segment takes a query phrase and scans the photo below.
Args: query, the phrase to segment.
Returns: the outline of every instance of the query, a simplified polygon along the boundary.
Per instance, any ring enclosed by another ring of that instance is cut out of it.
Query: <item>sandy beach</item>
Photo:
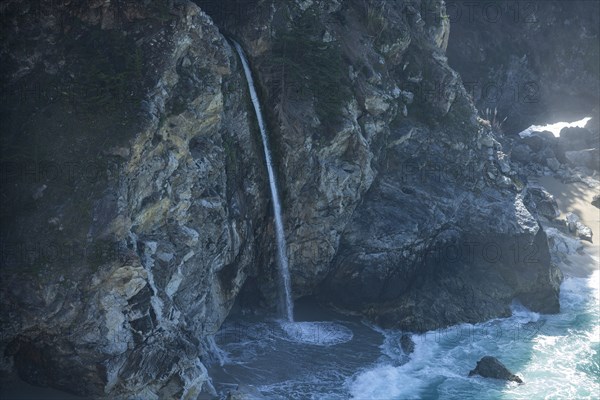
[[[599,261],[600,259],[600,210],[591,204],[592,199],[595,194],[599,193],[600,187],[591,188],[582,183],[563,183],[553,177],[548,176],[542,177],[536,180],[549,191],[555,198],[558,204],[561,214],[557,219],[564,220],[568,212],[572,212],[576,214],[580,217],[581,222],[590,227],[593,233],[593,243],[582,241],[585,254],[578,256],[570,257],[571,265],[561,266],[564,272],[568,274],[578,276],[590,274],[590,269],[600,269]]]

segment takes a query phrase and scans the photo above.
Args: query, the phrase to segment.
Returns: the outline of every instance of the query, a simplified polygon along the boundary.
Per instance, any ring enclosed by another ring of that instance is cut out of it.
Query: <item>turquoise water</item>
[[[561,287],[561,312],[556,315],[539,315],[515,304],[512,317],[474,325],[466,324],[439,331],[413,336],[416,346],[415,351],[408,363],[395,367],[388,363],[383,363],[361,372],[349,382],[349,391],[354,399],[400,399],[415,398],[438,399],[598,399],[600,394],[600,329],[599,275],[597,270],[590,278],[566,278]],[[525,384],[520,385],[481,378],[468,378],[468,373],[483,355],[495,356],[524,380]],[[386,339],[381,348],[383,353],[393,356],[399,336],[398,332],[385,332]]]
[[[386,400],[403,399],[598,399],[600,392],[600,275],[597,271],[588,278],[566,278],[561,287],[561,313],[554,315],[540,315],[514,303],[512,317],[478,324],[465,324],[414,336],[415,350],[409,357],[401,351],[399,341],[402,332],[382,330],[355,319],[323,315],[322,320],[336,320],[334,325],[322,325],[328,328],[320,331],[318,325],[307,325],[317,330],[290,337],[280,321],[229,321],[216,339],[222,351],[223,365],[215,365],[210,369],[217,389],[223,394],[238,384],[250,385],[270,399],[375,399]],[[495,356],[525,381],[523,385],[476,377],[468,378],[468,373],[485,354]],[[344,337],[344,341],[335,341],[339,337]],[[303,307],[298,307],[300,317]]]

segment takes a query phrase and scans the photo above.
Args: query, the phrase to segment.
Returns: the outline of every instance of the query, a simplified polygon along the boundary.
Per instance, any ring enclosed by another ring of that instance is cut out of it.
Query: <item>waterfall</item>
[[[259,127],[261,135],[268,174],[274,214],[277,251],[277,258],[283,292],[285,317],[289,322],[293,321],[293,305],[291,289],[291,283],[286,248],[286,243],[281,212],[281,206],[272,161],[265,124],[263,118],[259,100],[256,91],[250,68],[247,59],[243,50],[237,42],[233,41],[236,50],[241,60]]]

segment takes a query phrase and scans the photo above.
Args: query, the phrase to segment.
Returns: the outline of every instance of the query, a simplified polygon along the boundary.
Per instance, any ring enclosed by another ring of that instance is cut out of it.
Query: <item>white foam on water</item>
[[[398,366],[391,362],[380,362],[358,373],[346,384],[353,399],[383,399],[388,400],[414,398],[448,399],[469,398],[496,399],[597,399],[600,392],[600,328],[598,324],[600,316],[600,273],[596,271],[588,278],[567,278],[561,286],[561,314],[543,315],[529,310],[517,302],[511,306],[512,316],[505,319],[497,319],[478,324],[463,324],[445,329],[412,336],[416,348],[407,363]],[[483,355],[495,356],[525,381],[524,385],[476,377],[468,377],[468,373]],[[401,332],[388,331],[381,352],[393,359],[399,359],[403,353],[398,349]]]
[[[599,352],[600,330],[598,323],[600,316],[600,297],[598,293],[600,274],[597,269],[589,278],[567,278],[561,286],[561,314],[548,316],[551,327],[533,339],[532,353],[522,372],[527,384],[505,391],[505,398],[524,400],[534,398],[561,399],[597,399],[600,392],[600,365]]]
[[[412,335],[415,345],[415,349],[409,362],[397,367],[387,364],[379,364],[360,373],[349,384],[349,390],[353,399],[380,399],[391,400],[396,399],[419,398],[423,390],[427,385],[426,370],[431,367],[431,361],[439,346],[437,343],[428,343],[422,340],[422,335]],[[389,343],[400,337],[400,332],[387,332],[386,339],[381,349],[393,358],[397,356],[396,350],[390,349]]]
[[[515,301],[511,306],[511,310],[513,319],[517,322],[523,324],[530,322],[537,322],[540,318],[540,314],[532,311],[528,309],[520,303]]]
[[[413,375],[409,371],[405,371],[401,368],[394,367],[389,365],[380,365],[359,375],[351,385],[350,390],[352,398],[357,400],[370,399],[376,400],[378,399],[387,400],[413,398],[418,398],[421,391],[426,383]]]
[[[518,134],[521,138],[529,136],[534,132],[550,131],[555,137],[560,137],[560,132],[563,128],[570,127],[577,127],[581,128],[585,127],[588,121],[591,120],[591,117],[587,117],[578,121],[570,122],[558,122],[553,124],[543,125],[533,125]]]
[[[220,348],[217,344],[213,335],[206,336],[206,342],[210,356],[214,360],[218,362],[220,366],[224,366],[225,364],[232,363],[228,356],[228,353],[224,350]]]
[[[353,332],[348,328],[340,324],[332,322],[294,322],[282,321],[281,326],[287,336],[284,339],[294,342],[320,346],[332,346],[350,341],[353,337]]]

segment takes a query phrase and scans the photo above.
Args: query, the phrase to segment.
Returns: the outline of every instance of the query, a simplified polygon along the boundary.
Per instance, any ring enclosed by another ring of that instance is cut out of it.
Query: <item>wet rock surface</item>
[[[2,369],[16,370],[25,381],[101,398],[189,398],[214,396],[206,369],[208,340],[232,310],[275,311],[278,289],[266,170],[241,68],[223,33],[238,39],[248,53],[268,125],[283,207],[294,296],[312,295],[343,310],[357,312],[379,324],[414,332],[509,315],[514,297],[536,312],[557,312],[560,272],[551,262],[547,236],[537,218],[553,219],[555,202],[544,191],[527,186],[523,164],[533,156],[533,165],[564,172],[566,159],[551,138],[529,139],[512,147],[488,122],[478,118],[462,79],[446,62],[449,29],[442,0],[400,2],[346,1],[235,2],[177,1],[165,7],[143,7],[137,2],[73,2],[49,7],[44,3],[32,19],[33,1],[10,1],[3,10],[9,22],[2,48],[3,92],[11,93],[1,108],[13,162],[6,198],[16,199],[2,216],[2,239],[9,247],[0,275]],[[60,257],[50,257],[48,251],[59,246]],[[31,164],[43,171],[31,176]],[[60,166],[60,176],[49,174]]]
[[[399,22],[368,40],[373,21],[364,20],[365,3],[351,2],[344,4],[317,2],[304,11],[299,1],[277,10],[267,3],[247,12],[259,14],[261,23],[226,27],[242,38],[262,83],[271,114],[271,129],[279,159],[278,169],[283,188],[286,228],[295,295],[312,294],[339,307],[358,311],[381,324],[419,330],[465,321],[476,321],[509,313],[510,298],[518,296],[532,308],[557,312],[559,275],[550,264],[545,238],[523,200],[522,183],[496,135],[479,120],[458,75],[447,64],[442,40],[432,40],[431,32],[444,32],[444,18],[419,18],[421,9],[440,10],[438,1],[424,1],[409,10],[407,4],[389,4],[384,8],[390,18],[396,16]],[[296,58],[293,48],[303,54],[313,45],[328,46],[332,56],[349,60],[349,78],[343,70],[339,79],[350,79],[351,91],[338,106],[339,121],[326,120],[313,111],[319,108],[319,97],[324,94],[273,64],[273,55],[282,56],[280,42],[289,35],[310,37],[316,43],[286,42],[288,62],[305,69],[309,78],[319,67]],[[472,274],[481,259],[457,258],[449,266],[429,255],[469,244],[476,237],[476,246],[498,246],[506,259]],[[511,271],[507,245],[510,240],[525,249],[540,246],[536,261],[519,264],[523,274],[540,278],[521,279]],[[256,289],[266,298],[274,289],[259,280]],[[479,282],[489,280],[488,272],[494,274],[495,289],[481,287]],[[428,89],[443,81],[441,95],[428,95]],[[298,89],[313,95],[313,103],[308,96],[297,98]],[[411,41],[395,44],[407,31]],[[322,43],[322,31],[330,32],[326,43]],[[310,30],[302,23],[307,18],[311,20]],[[384,50],[396,46],[393,56]],[[478,307],[468,306],[474,297]]]
[[[500,379],[501,380],[512,381],[521,384],[523,383],[522,379],[516,375],[510,372],[499,360],[494,357],[488,356],[484,356],[481,360],[477,362],[476,368],[469,372],[469,376],[479,375],[486,378]]]

